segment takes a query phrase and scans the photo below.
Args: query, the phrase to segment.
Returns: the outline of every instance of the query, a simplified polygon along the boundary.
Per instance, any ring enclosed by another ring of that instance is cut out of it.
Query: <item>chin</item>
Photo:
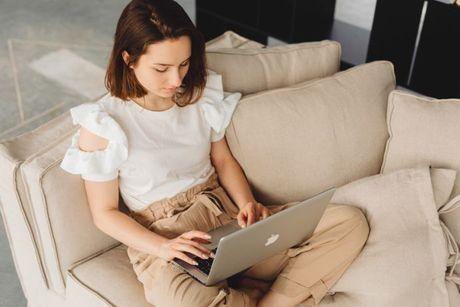
[[[176,91],[171,92],[165,91],[159,91],[157,95],[162,97],[165,98],[170,98],[174,96],[175,92]]]
[[[174,93],[171,94],[165,93],[161,91],[157,92],[152,92],[156,95],[154,96],[158,96],[164,98],[168,98],[172,97]]]

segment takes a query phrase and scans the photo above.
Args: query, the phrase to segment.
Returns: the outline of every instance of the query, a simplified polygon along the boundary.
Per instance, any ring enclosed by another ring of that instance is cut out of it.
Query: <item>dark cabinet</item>
[[[308,41],[315,41],[329,38],[334,18],[335,0],[239,0],[213,0],[196,0],[196,24],[207,40],[214,38],[227,30],[232,30],[242,35],[266,45],[268,36],[276,38],[289,43]]]
[[[417,52],[415,59],[413,72],[410,85],[412,89],[430,96],[441,98],[460,97],[460,6],[452,5],[447,5],[437,2],[429,2]]]
[[[368,51],[367,62],[383,59],[392,61],[395,67],[398,84],[423,94],[439,98],[453,98],[460,97],[460,5],[442,3],[437,1],[409,0],[402,1],[396,0],[378,0],[377,3]]]

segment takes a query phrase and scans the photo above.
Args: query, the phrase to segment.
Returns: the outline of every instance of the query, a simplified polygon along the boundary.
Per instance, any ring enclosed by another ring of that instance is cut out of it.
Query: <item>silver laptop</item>
[[[205,285],[212,285],[242,271],[263,260],[273,255],[298,244],[311,237],[335,191],[333,187],[310,198],[278,212],[245,228],[241,228],[235,220],[230,223],[208,232],[211,236],[211,242],[203,245],[215,253],[215,258],[203,259],[190,253],[186,253],[199,264],[193,265],[175,257],[173,262],[181,267],[196,279]]]

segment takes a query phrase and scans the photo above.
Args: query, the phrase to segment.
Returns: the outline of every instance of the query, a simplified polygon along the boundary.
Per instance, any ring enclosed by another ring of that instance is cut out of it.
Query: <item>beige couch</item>
[[[386,110],[388,94],[396,87],[392,63],[378,62],[354,68],[349,72],[335,73],[339,70],[340,45],[328,41],[267,49],[230,31],[208,43],[209,68],[223,75],[225,90],[238,90],[245,93],[225,134],[232,152],[243,168],[258,200],[267,204],[283,203],[309,197],[332,185],[339,186],[357,179],[379,173],[388,136],[386,124]],[[70,115],[65,113],[33,131],[3,142],[0,146],[0,190],[2,215],[18,275],[30,306],[151,306],[145,301],[142,285],[136,278],[126,254],[126,246],[103,233],[93,225],[81,177],[65,173],[59,166],[72,135],[79,128],[72,125]],[[275,113],[259,107],[266,99],[274,106]],[[120,210],[127,211],[121,200]],[[295,103],[300,96],[304,104]],[[234,71],[239,68],[245,72],[240,74]],[[321,303],[327,306],[329,299]]]

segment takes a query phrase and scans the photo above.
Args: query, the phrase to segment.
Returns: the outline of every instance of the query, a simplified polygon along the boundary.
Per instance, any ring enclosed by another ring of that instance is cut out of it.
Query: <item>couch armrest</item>
[[[117,243],[117,241],[102,232],[94,226],[87,203],[83,182],[79,176],[66,173],[59,166],[73,134],[78,128],[72,125],[69,111],[41,127],[0,144],[0,167],[2,174],[0,186],[1,192],[5,226],[8,233],[14,260],[25,293],[37,290],[38,282],[61,295],[65,295],[65,272],[72,263]],[[34,284],[27,282],[30,278],[38,281]]]

